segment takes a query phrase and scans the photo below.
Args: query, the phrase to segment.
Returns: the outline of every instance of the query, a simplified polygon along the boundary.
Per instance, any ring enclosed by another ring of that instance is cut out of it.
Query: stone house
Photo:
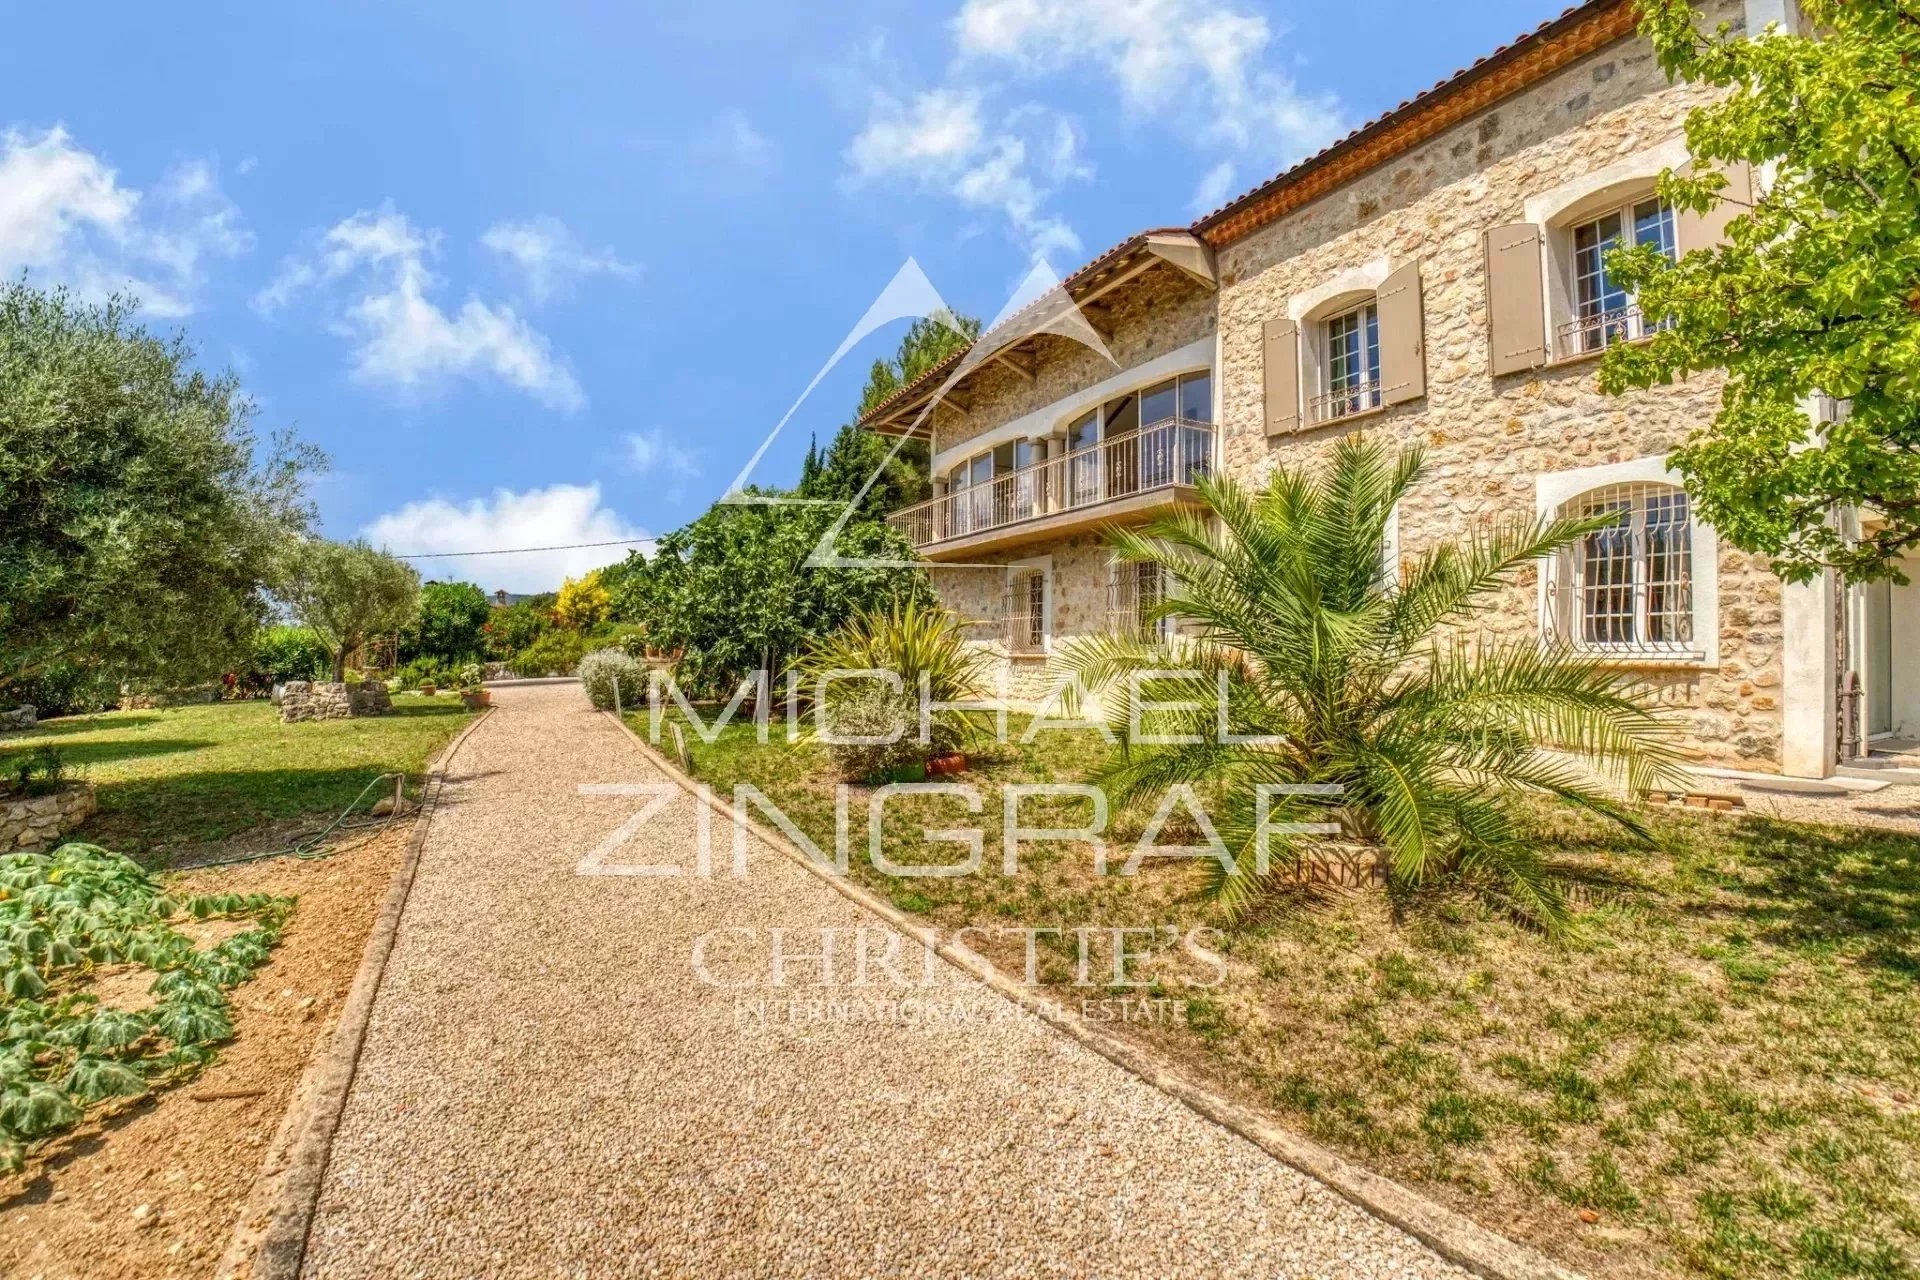
[[[1896,656],[1893,638],[1920,624],[1920,586],[1782,585],[1764,559],[1723,545],[1691,509],[1667,455],[1718,409],[1718,376],[1611,398],[1596,388],[1597,358],[1608,345],[1641,337],[1649,322],[1605,276],[1602,255],[1621,239],[1681,252],[1713,243],[1764,174],[1729,173],[1728,200],[1704,218],[1673,211],[1654,196],[1657,175],[1688,163],[1683,118],[1711,89],[1669,83],[1637,31],[1631,0],[1590,0],[1190,226],[1139,233],[1068,276],[1054,310],[1030,309],[870,412],[865,427],[930,439],[935,498],[891,517],[927,561],[937,591],[1003,664],[1015,700],[1040,700],[1052,683],[1046,657],[1077,634],[1142,627],[1141,611],[1163,588],[1151,569],[1112,563],[1102,531],[1197,501],[1191,477],[1219,469],[1256,484],[1277,464],[1309,466],[1336,440],[1356,430],[1427,445],[1428,475],[1396,512],[1388,562],[1512,513],[1619,514],[1619,522],[1516,583],[1475,624],[1484,634],[1565,639],[1655,688],[1684,730],[1684,747],[1701,765],[1823,778],[1856,754],[1842,706],[1858,714],[1861,737],[1920,737],[1920,663]],[[1755,31],[1800,20],[1788,0],[1718,0],[1707,16]]]

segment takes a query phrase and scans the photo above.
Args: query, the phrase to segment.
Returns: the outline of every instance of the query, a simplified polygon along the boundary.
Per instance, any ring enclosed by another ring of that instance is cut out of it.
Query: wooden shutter
[[[1495,376],[1541,367],[1549,358],[1545,339],[1541,228],[1532,223],[1517,223],[1491,229],[1485,236],[1487,267],[1488,313],[1491,371]]]
[[[1266,321],[1263,330],[1264,392],[1265,404],[1265,431],[1268,436],[1297,432],[1302,424],[1299,394],[1300,371],[1298,325],[1288,318]]]
[[[1425,393],[1424,334],[1421,280],[1418,262],[1413,262],[1395,270],[1381,285],[1377,295],[1377,310],[1380,346],[1380,376],[1383,404],[1392,405],[1421,398]]]
[[[1753,202],[1752,167],[1743,161],[1723,167],[1723,172],[1727,180],[1720,193],[1720,200],[1705,214],[1675,211],[1675,239],[1677,252],[1684,254],[1692,250],[1709,248],[1724,241],[1726,225],[1734,218],[1747,212]],[[1680,176],[1690,176],[1694,166],[1690,162],[1675,171]]]

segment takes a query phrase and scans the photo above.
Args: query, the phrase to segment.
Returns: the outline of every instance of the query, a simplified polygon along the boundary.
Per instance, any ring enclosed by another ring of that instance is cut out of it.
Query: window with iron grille
[[[1325,320],[1326,390],[1313,404],[1315,419],[1325,421],[1379,407],[1381,403],[1378,305],[1371,301]]]
[[[1108,630],[1113,634],[1151,644],[1167,639],[1172,633],[1171,618],[1150,618],[1151,610],[1166,598],[1167,576],[1159,564],[1115,561],[1110,565],[1108,591]]]
[[[1610,211],[1572,228],[1575,317],[1561,329],[1562,354],[1596,351],[1616,342],[1635,339],[1664,326],[1646,322],[1634,297],[1610,277],[1605,265],[1606,256],[1621,245],[1653,244],[1670,260],[1676,257],[1675,222],[1672,207],[1652,197]]]
[[[1047,573],[1037,569],[1022,569],[1014,572],[1009,579],[1007,595],[1007,642],[1009,651],[1015,653],[1040,653],[1046,648]]]
[[[1589,533],[1562,554],[1550,584],[1554,623],[1562,639],[1582,649],[1684,657],[1699,656],[1695,635],[1693,537],[1688,500],[1684,490],[1669,485],[1638,483],[1605,487],[1575,498],[1563,511],[1575,517],[1610,517],[1605,525]]]

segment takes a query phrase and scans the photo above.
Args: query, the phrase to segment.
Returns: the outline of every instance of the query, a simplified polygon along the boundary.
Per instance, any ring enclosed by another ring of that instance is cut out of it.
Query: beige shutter
[[[1531,223],[1517,223],[1491,229],[1485,235],[1491,371],[1495,376],[1535,368],[1547,363],[1548,355],[1545,339],[1541,228]]]
[[[1263,331],[1265,430],[1268,436],[1295,432],[1300,428],[1299,375],[1300,371],[1298,325],[1289,318],[1266,321]]]
[[[1678,253],[1683,254],[1695,249],[1709,248],[1724,241],[1726,225],[1734,218],[1747,212],[1753,202],[1752,167],[1744,162],[1737,162],[1722,169],[1727,180],[1720,192],[1720,200],[1705,215],[1677,210],[1675,218],[1675,242]],[[1683,177],[1692,175],[1693,165],[1689,163],[1678,168],[1675,173]]]
[[[1381,285],[1377,297],[1380,349],[1380,375],[1383,405],[1392,405],[1421,398],[1425,393],[1424,342],[1421,280],[1418,262],[1394,270]]]

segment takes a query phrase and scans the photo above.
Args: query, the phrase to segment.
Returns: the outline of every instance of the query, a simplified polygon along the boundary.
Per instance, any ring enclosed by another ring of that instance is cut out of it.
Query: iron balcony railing
[[[1558,356],[1569,357],[1599,351],[1617,343],[1640,339],[1668,326],[1671,321],[1652,321],[1646,318],[1639,307],[1631,306],[1581,317],[1560,326],[1558,332]]]
[[[1217,464],[1214,425],[1182,419],[1169,419],[1141,430],[1035,464],[901,510],[888,516],[888,524],[920,547],[1101,504],[1156,489],[1191,483],[1198,477],[1212,473]]]
[[[1376,380],[1355,384],[1313,397],[1309,402],[1309,420],[1314,423],[1328,422],[1381,407],[1383,403],[1380,383]]]

